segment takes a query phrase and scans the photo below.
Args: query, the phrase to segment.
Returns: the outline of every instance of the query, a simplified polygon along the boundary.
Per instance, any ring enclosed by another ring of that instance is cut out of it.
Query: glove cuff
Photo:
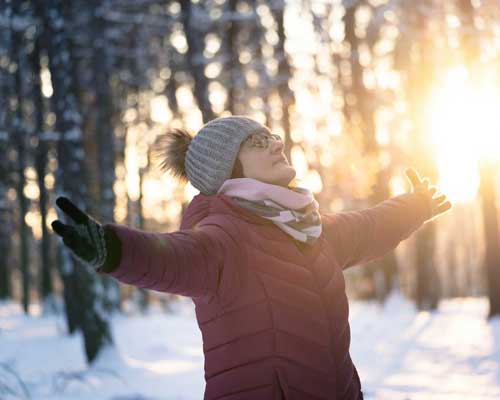
[[[107,252],[107,256],[103,265],[98,268],[98,272],[103,272],[108,273],[112,272],[119,266],[121,259],[122,249],[122,245],[120,240],[118,236],[110,226],[104,226],[104,237],[106,245]]]

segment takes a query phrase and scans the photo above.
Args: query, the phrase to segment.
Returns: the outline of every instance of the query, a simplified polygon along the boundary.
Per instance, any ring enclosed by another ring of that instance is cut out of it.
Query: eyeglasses
[[[282,142],[282,138],[279,135],[275,134],[267,135],[265,134],[255,133],[248,136],[243,143],[247,144],[249,147],[253,148],[257,148],[266,149],[269,145],[269,140],[272,139],[272,140]]]

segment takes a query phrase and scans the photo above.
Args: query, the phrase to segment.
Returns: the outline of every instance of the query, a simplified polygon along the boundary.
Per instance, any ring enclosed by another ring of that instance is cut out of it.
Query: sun
[[[499,111],[500,99],[498,88],[472,83],[467,69],[461,65],[448,72],[443,80],[435,89],[427,106],[426,121],[428,140],[433,150],[438,167],[439,177],[437,184],[441,193],[445,193],[452,202],[470,202],[476,197],[479,185],[479,161],[484,158],[495,159],[500,155],[500,136],[499,127],[500,115]]]

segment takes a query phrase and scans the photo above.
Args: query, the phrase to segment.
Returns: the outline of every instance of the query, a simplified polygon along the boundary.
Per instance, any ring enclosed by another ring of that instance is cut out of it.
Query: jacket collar
[[[180,229],[190,229],[208,215],[221,214],[231,215],[241,219],[243,219],[256,224],[263,224],[261,225],[274,224],[271,220],[263,218],[254,213],[239,206],[235,200],[228,196],[223,194],[207,195],[200,193],[193,197],[183,214]]]

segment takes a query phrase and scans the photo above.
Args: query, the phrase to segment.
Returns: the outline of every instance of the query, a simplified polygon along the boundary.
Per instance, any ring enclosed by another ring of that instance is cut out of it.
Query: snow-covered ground
[[[172,315],[156,309],[146,316],[134,315],[118,315],[113,318],[112,327],[116,343],[116,352],[106,354],[90,369],[86,369],[81,340],[77,335],[70,337],[65,334],[65,322],[63,317],[24,316],[17,304],[0,302],[0,399],[73,400],[172,400],[176,399],[199,400],[203,398],[204,383],[201,335],[196,324],[193,305],[188,298],[174,304]],[[400,295],[394,293],[383,308],[375,303],[351,301],[350,319],[352,334],[351,353],[360,375],[367,400],[459,400],[500,399],[500,318],[495,318],[489,324],[485,318],[488,306],[486,298],[462,298],[442,301],[438,312],[416,312],[414,306]]]

